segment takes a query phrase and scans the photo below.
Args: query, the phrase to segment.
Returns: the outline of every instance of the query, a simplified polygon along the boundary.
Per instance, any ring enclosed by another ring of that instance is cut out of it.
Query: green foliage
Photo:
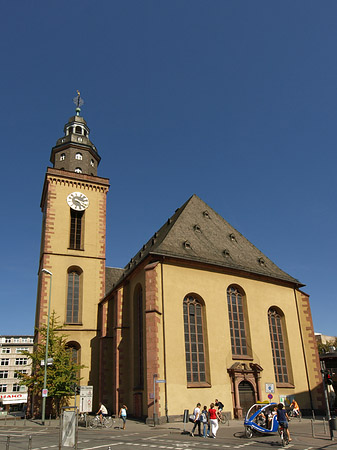
[[[317,343],[318,350],[319,354],[322,354],[329,353],[331,347],[335,347],[337,350],[337,338],[335,338],[335,340],[330,341],[324,344],[320,342]]]
[[[80,379],[79,377],[80,369],[85,366],[74,363],[72,356],[72,352],[67,347],[66,335],[60,333],[61,326],[58,324],[58,320],[54,311],[53,311],[50,318],[48,346],[48,357],[53,359],[52,365],[47,365],[47,383],[48,395],[52,400],[52,406],[58,416],[61,406],[66,405],[68,398],[74,395],[74,384],[79,384]],[[21,385],[27,386],[30,392],[41,396],[44,382],[44,366],[40,362],[45,360],[47,329],[47,324],[38,329],[39,337],[39,343],[35,345],[33,354],[23,350],[22,354],[26,356],[31,360],[32,366],[32,375],[18,373],[18,377]]]

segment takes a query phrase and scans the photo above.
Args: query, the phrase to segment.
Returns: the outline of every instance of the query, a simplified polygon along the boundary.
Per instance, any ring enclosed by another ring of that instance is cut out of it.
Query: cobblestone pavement
[[[216,439],[204,438],[198,436],[194,437],[189,436],[190,424],[172,423],[152,427],[137,421],[127,420],[127,430],[122,430],[118,420],[111,429],[97,429],[93,430],[80,427],[78,433],[78,450],[101,450],[126,449],[133,450],[140,449],[195,450],[246,449],[252,450],[259,449],[274,450],[283,449],[278,435],[270,435],[266,436],[256,435],[251,440],[244,437],[242,422],[231,421],[229,426],[225,425],[220,426]],[[59,449],[59,421],[47,421],[44,427],[39,422],[23,421],[14,423],[0,421],[0,450],[17,450],[46,450]],[[312,437],[312,426],[310,420],[305,419],[300,422],[290,422],[290,428],[293,440],[288,446],[291,450],[337,450],[337,435],[336,431],[336,441],[330,441],[330,434],[324,434],[323,421],[316,421],[314,427],[316,437]],[[62,447],[62,450],[68,449],[71,447]]]

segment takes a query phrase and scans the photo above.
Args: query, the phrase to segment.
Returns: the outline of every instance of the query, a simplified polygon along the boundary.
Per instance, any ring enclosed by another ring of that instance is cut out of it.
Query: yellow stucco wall
[[[42,242],[40,261],[40,271],[43,267],[52,272],[51,311],[55,311],[63,328],[63,333],[67,335],[67,342],[74,341],[80,344],[80,362],[86,366],[81,372],[81,384],[85,385],[97,381],[91,371],[91,367],[98,367],[97,306],[104,293],[105,261],[105,219],[106,195],[109,187],[106,179],[98,179],[97,183],[93,182],[93,177],[83,177],[83,180],[74,180],[70,177],[56,175],[62,171],[48,170],[42,202],[42,210],[47,204],[46,213],[45,237]],[[84,214],[83,250],[78,250],[69,249],[70,225],[70,208],[67,202],[67,196],[73,192],[81,192],[89,198],[89,205]],[[79,324],[66,324],[67,287],[68,281],[68,269],[74,266],[80,268],[82,272],[80,279],[82,296]],[[37,315],[37,327],[41,323],[46,321],[48,288],[38,290],[42,298],[36,303],[41,305],[42,310]],[[49,283],[48,276],[40,274],[39,283]]]
[[[298,324],[298,320],[293,289],[259,281],[213,272],[169,265],[163,265],[163,274],[165,321],[166,370],[168,415],[182,414],[184,409],[192,409],[197,402],[207,405],[217,397],[225,403],[225,409],[232,411],[233,407],[230,380],[227,370],[236,360],[232,360],[226,291],[229,285],[235,284],[241,287],[246,295],[253,361],[263,367],[261,382],[263,400],[268,400],[265,391],[265,383],[275,383],[274,401],[279,401],[279,395],[291,395],[309,390],[305,375],[305,367]],[[183,298],[190,293],[196,293],[204,299],[206,316],[205,329],[209,363],[211,388],[187,388],[183,323]],[[290,354],[289,371],[295,388],[276,388],[267,313],[270,306],[276,306],[284,312]],[[160,385],[162,399],[164,397],[164,385]],[[161,405],[161,415],[165,414],[163,401]],[[310,407],[309,402],[305,405],[301,407]],[[161,297],[161,290],[157,293]]]

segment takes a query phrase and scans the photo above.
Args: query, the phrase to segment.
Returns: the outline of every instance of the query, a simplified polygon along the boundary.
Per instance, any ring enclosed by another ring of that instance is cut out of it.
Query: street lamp
[[[49,333],[49,329],[50,313],[51,295],[52,277],[52,273],[46,269],[44,269],[44,268],[40,271],[50,275],[49,297],[48,308],[47,330],[46,341],[45,359],[44,364],[44,377],[43,390],[45,393],[47,382],[47,365],[48,355]],[[45,414],[46,400],[46,396],[42,396],[42,423],[44,426],[45,422]]]

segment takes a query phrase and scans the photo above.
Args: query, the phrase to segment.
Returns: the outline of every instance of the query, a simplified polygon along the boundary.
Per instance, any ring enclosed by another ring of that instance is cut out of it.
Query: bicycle
[[[218,418],[220,423],[223,424],[227,424],[229,427],[229,419],[227,415],[222,411],[219,411],[218,414]]]
[[[278,431],[281,439],[282,445],[284,447],[288,445],[289,443],[289,439],[287,430],[284,426],[280,424],[279,427]]]
[[[111,416],[103,416],[103,418],[102,423],[99,416],[97,415],[91,419],[89,423],[89,427],[92,429],[94,429],[100,426],[103,428],[111,428],[113,424],[113,420]]]
[[[300,422],[302,418],[302,415],[300,410],[296,411],[293,409],[291,409],[288,413],[289,418],[298,418]]]

